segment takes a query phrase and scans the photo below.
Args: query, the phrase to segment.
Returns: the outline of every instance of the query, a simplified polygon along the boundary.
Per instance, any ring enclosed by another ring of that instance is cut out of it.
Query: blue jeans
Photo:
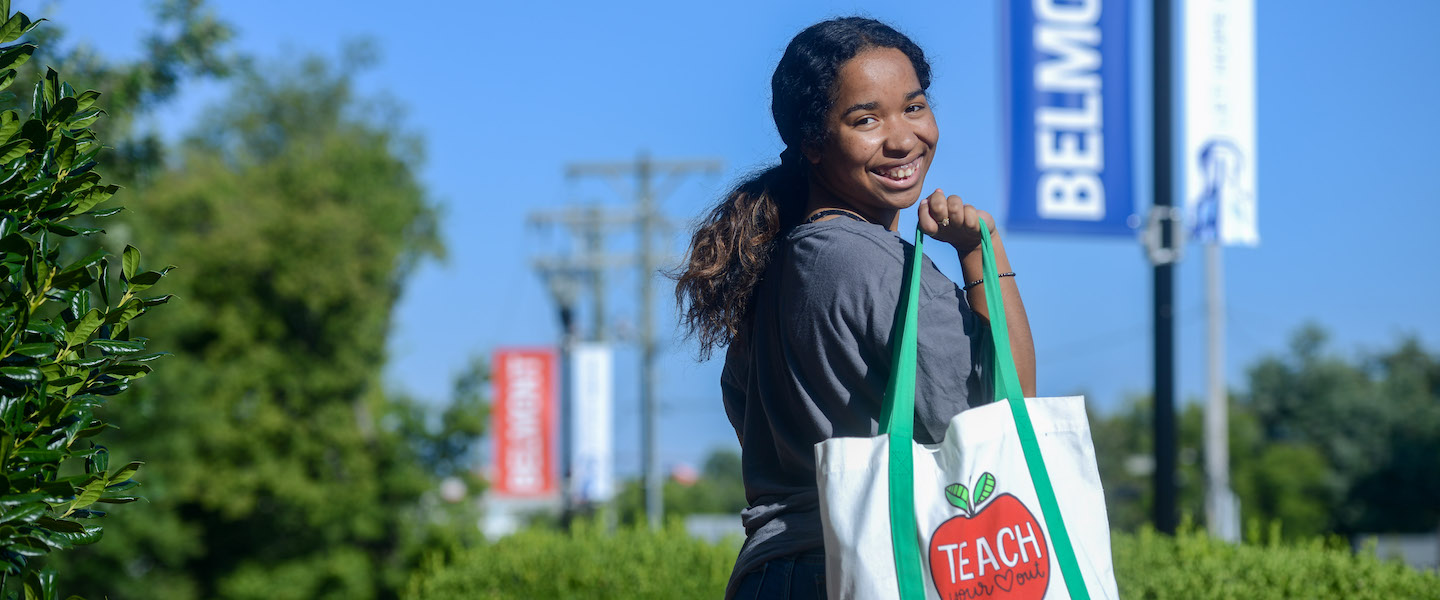
[[[822,549],[769,560],[760,567],[743,576],[737,588],[734,600],[822,600],[826,599],[825,578],[825,559]]]

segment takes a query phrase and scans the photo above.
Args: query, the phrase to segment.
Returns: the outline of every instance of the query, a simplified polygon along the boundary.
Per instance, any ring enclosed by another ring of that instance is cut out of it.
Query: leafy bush
[[[426,600],[526,598],[721,598],[736,552],[736,544],[714,545],[688,537],[676,526],[654,534],[642,529],[626,529],[609,536],[590,524],[567,533],[535,529],[459,553],[447,562],[437,556],[411,580],[407,597]],[[1225,544],[1188,527],[1173,538],[1146,529],[1137,534],[1116,533],[1113,538],[1116,575],[1122,596],[1127,599],[1286,598],[1344,598],[1348,600],[1393,598],[1440,598],[1440,576],[1350,552],[1348,548],[1327,546],[1324,540],[1282,544],[1277,531],[1264,541],[1242,545]]]
[[[1171,538],[1147,528],[1136,534],[1117,534],[1114,539],[1115,569],[1121,596],[1128,599],[1181,599],[1192,600],[1232,598],[1344,598],[1348,600],[1406,598],[1440,598],[1440,574],[1417,571],[1399,563],[1384,562],[1370,554],[1353,554],[1345,544],[1328,543],[1322,538],[1282,543],[1277,525],[1264,541],[1252,532],[1250,544],[1230,545],[1187,527]]]
[[[582,523],[565,532],[539,528],[524,531],[488,544],[462,551],[447,563],[437,556],[412,579],[406,597],[438,600],[459,599],[545,598],[556,599],[572,598],[630,600],[722,597],[739,544],[713,544],[689,537],[677,523],[655,533],[641,527],[624,528],[609,535],[598,525]]]
[[[111,469],[108,451],[89,439],[110,427],[96,415],[110,397],[126,390],[131,380],[150,373],[148,362],[161,354],[145,354],[146,339],[132,336],[131,321],[169,298],[142,298],[138,294],[155,284],[164,273],[139,271],[140,252],[127,246],[120,261],[119,291],[110,289],[110,252],[100,245],[94,222],[120,210],[95,208],[115,194],[117,186],[101,184],[95,161],[102,148],[89,127],[104,113],[95,107],[98,92],[78,93],[49,69],[30,96],[30,117],[22,119],[18,110],[0,110],[0,570],[0,598],[55,598],[53,570],[39,571],[33,560],[56,551],[96,542],[102,535],[96,503],[130,503],[138,462]],[[15,82],[18,68],[36,51],[32,43],[0,47],[0,90]],[[0,0],[0,43],[14,42],[36,25],[24,13],[11,14],[8,0]],[[18,104],[14,93],[0,92],[0,109]]]

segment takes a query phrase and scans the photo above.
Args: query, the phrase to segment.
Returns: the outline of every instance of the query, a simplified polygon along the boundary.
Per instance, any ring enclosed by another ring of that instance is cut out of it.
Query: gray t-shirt
[[[742,448],[743,476],[749,507],[740,514],[748,536],[737,559],[727,594],[728,599],[744,574],[772,558],[823,548],[813,445],[830,437],[872,437],[877,435],[882,401],[891,370],[891,332],[899,299],[905,257],[914,247],[879,225],[842,218],[797,226],[785,234],[757,289],[749,331],[742,331],[729,347],[721,378],[724,405]],[[926,258],[923,267],[918,326],[918,365],[915,406],[915,439],[923,443],[939,442],[951,417],[970,406],[970,398],[992,398],[990,337],[983,321],[971,310],[961,290]]]

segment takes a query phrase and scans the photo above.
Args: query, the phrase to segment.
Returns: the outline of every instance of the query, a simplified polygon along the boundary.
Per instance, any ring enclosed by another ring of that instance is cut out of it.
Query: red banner
[[[494,359],[494,380],[495,400],[493,413],[492,438],[495,444],[493,494],[515,497],[532,497],[553,495],[557,492],[554,448],[557,396],[554,352],[548,349],[502,349],[496,351]]]

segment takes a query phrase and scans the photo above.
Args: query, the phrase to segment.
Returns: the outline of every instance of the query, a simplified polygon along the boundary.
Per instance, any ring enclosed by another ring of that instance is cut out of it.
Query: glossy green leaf
[[[86,471],[88,474],[108,472],[109,460],[109,452],[103,445],[95,448],[93,453],[86,457]]]
[[[79,214],[90,210],[97,205],[113,197],[120,187],[112,184],[106,186],[97,186],[87,190],[77,196],[71,209],[67,214]]]
[[[79,110],[83,111],[90,109],[101,95],[100,92],[93,90],[89,90],[80,93],[76,97]]]
[[[48,66],[46,72],[42,80],[44,99],[47,106],[54,107],[59,100],[60,81],[58,72]]]
[[[968,490],[964,485],[956,483],[948,485],[945,489],[946,498],[949,503],[958,508],[967,512],[969,511],[968,496]]]
[[[99,268],[98,284],[101,302],[107,306],[110,304],[109,285],[109,259],[106,257],[98,262]]]
[[[54,537],[62,538],[69,544],[74,546],[91,544],[100,540],[103,533],[103,528],[98,525],[94,525],[86,526],[82,525],[80,531],[70,532],[58,532]],[[71,518],[82,518],[75,515],[84,511],[76,511],[76,513],[72,513]]]
[[[33,521],[45,513],[48,507],[45,504],[38,502],[23,504],[7,510],[0,511],[0,523],[15,522],[28,522]]]
[[[984,472],[975,485],[973,505],[978,508],[981,504],[991,496],[996,484],[996,479],[990,472]]]
[[[144,463],[140,461],[135,461],[124,466],[109,477],[109,482],[114,483],[121,482],[132,479],[139,469]]]
[[[114,483],[106,487],[106,492],[108,498],[121,492],[127,491],[138,486],[140,482],[137,482],[132,479],[128,479],[118,483]]]
[[[126,357],[124,360],[138,362],[149,362],[165,356],[170,356],[171,354],[167,352],[155,352],[133,357]]]
[[[132,496],[105,496],[97,500],[96,502],[114,504],[123,504],[137,501],[140,497]]]
[[[23,587],[26,600],[56,600],[57,592],[54,581],[56,572],[52,569],[47,569],[37,572],[32,572],[25,578]]]
[[[53,354],[57,351],[57,347],[54,343],[46,342],[37,342],[33,343],[21,344],[12,349],[15,354],[32,357],[38,357],[49,356]]]
[[[90,309],[91,301],[91,295],[89,291],[85,289],[80,289],[72,295],[69,303],[69,307],[72,314],[79,315],[87,313]]]
[[[168,267],[161,271],[149,271],[137,274],[130,278],[129,283],[129,289],[133,292],[142,291],[151,287],[158,282],[167,273],[175,267]]]
[[[65,365],[78,367],[88,369],[105,362],[113,360],[113,357],[94,357],[92,358],[80,358],[63,361]]]
[[[103,116],[107,114],[105,111],[96,109],[82,110],[66,124],[67,130],[74,131],[86,128],[92,125]]]
[[[49,550],[42,548],[27,544],[16,544],[9,547],[8,550],[27,557],[35,557],[47,555]],[[26,599],[38,598],[38,596],[31,596],[27,587]]]
[[[0,164],[7,164],[12,161],[25,155],[31,147],[30,140],[21,138],[12,140],[0,146]]]
[[[73,347],[85,343],[98,328],[103,323],[104,319],[98,309],[93,309],[84,315],[74,326],[65,338],[67,346]]]
[[[90,346],[112,354],[129,354],[142,351],[144,350],[144,343],[135,341],[125,341],[96,339],[89,343]]]
[[[33,55],[38,46],[31,44],[19,44],[7,48],[2,52],[0,52],[0,69],[15,69],[26,63]]]
[[[37,81],[34,87],[31,97],[31,108],[33,117],[30,122],[38,123],[41,130],[41,137],[37,138],[29,136],[37,145],[43,145],[48,138],[44,133],[44,126],[43,122],[45,113],[48,107],[45,97],[43,81]],[[24,130],[28,132],[34,132],[28,122]]]
[[[36,524],[52,531],[64,533],[78,533],[83,532],[85,528],[81,525],[73,521],[49,518],[50,517],[43,517],[37,520]]]
[[[12,15],[2,24],[0,24],[0,44],[9,43],[19,38],[31,29],[35,24],[30,21],[29,17],[22,13],[17,13]]]
[[[54,124],[63,124],[75,114],[78,108],[78,103],[74,97],[57,99],[47,117],[47,122]],[[61,142],[63,143],[67,138],[62,137]],[[60,168],[67,168],[67,166],[62,164]],[[73,151],[73,139],[70,145]]]
[[[60,450],[42,449],[24,449],[15,452],[15,457],[22,462],[32,462],[47,463],[59,461],[65,454]]]
[[[9,140],[11,136],[20,131],[22,123],[16,110],[5,110],[0,112],[0,140]],[[15,177],[16,173],[12,173],[8,176]]]
[[[70,516],[70,518],[77,519],[87,519],[100,518],[106,516],[106,512],[93,509],[82,509],[74,511]]]
[[[140,251],[133,246],[127,245],[122,254],[122,281],[127,281],[134,276],[138,268],[140,259]]]
[[[67,513],[78,508],[84,508],[98,501],[103,494],[105,490],[106,483],[104,479],[98,478],[86,485],[85,485],[67,510]]]
[[[7,508],[33,502],[38,502],[46,498],[46,494],[37,492],[30,492],[28,493],[0,496],[0,507]]]
[[[74,140],[63,136],[56,148],[56,163],[57,169],[63,172],[68,172],[75,164],[75,159],[77,155],[77,150]],[[64,99],[61,106],[68,106],[73,111],[74,99]],[[69,202],[68,197],[63,200]],[[57,118],[54,114],[51,118]]]
[[[7,366],[5,367],[0,367],[0,374],[10,379],[21,382],[34,382],[41,381],[44,377],[40,369],[35,367],[19,366]]]
[[[137,378],[142,377],[152,372],[153,368],[147,365],[121,364],[105,369],[105,373],[111,376]]]
[[[40,148],[44,148],[49,140],[49,135],[42,121],[37,118],[32,118],[25,121],[21,126],[20,135],[31,142],[32,147]],[[41,87],[37,83],[37,88]]]
[[[116,383],[87,388],[84,391],[88,393],[105,396],[111,396],[122,393],[129,388],[128,382],[118,382]]]

